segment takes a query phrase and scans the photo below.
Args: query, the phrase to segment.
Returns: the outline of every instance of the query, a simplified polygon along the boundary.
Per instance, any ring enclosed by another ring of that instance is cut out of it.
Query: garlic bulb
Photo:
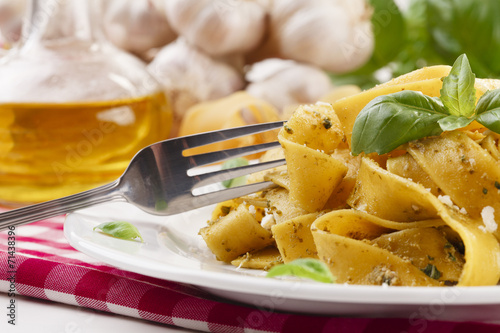
[[[108,0],[103,3],[103,27],[108,39],[118,47],[136,54],[142,54],[153,48],[164,46],[176,38],[176,34],[169,25],[165,12],[164,1],[160,0]]]
[[[167,16],[173,28],[190,43],[198,47],[210,55],[217,56],[235,53],[244,53],[256,47],[262,40],[266,27],[266,11],[264,6],[258,1],[196,0],[168,0],[166,4]]]
[[[290,60],[276,59],[267,59],[253,65],[246,75],[246,79],[250,82],[246,89],[249,94],[253,96],[267,101],[273,105],[282,112],[288,107],[292,107],[298,104],[306,104],[313,103],[333,89],[330,79],[326,73],[320,69],[314,66]]]
[[[235,69],[226,63],[213,59],[201,51],[189,45],[181,38],[162,49],[148,66],[149,71],[156,77],[163,86],[167,95],[170,99],[175,114],[174,119],[174,128],[177,128],[185,111],[193,105],[199,102],[221,98],[243,88],[245,84],[243,76]]]
[[[368,61],[373,52],[374,44],[374,38],[371,23],[372,10],[365,0],[280,0],[273,1],[270,11],[270,26],[271,42],[276,43],[282,57],[310,63],[334,73],[345,73],[358,68]]]

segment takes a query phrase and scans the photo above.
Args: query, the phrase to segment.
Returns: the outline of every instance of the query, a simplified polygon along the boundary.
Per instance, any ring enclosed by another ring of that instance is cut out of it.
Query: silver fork
[[[17,226],[64,214],[94,205],[115,201],[126,201],[151,214],[158,215],[172,215],[263,190],[272,187],[272,182],[263,182],[214,191],[198,195],[192,192],[200,187],[286,164],[283,159],[235,168],[193,175],[189,175],[189,171],[197,167],[204,166],[230,159],[268,150],[280,145],[277,141],[268,143],[189,156],[185,156],[183,152],[188,149],[243,136],[264,132],[281,127],[283,122],[279,121],[210,132],[172,139],[156,143],[139,151],[131,161],[127,169],[120,178],[108,184],[80,193],[8,211],[0,214],[0,231],[10,226]]]

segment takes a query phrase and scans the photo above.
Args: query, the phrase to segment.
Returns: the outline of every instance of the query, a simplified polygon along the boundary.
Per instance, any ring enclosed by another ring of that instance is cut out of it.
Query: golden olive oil
[[[0,104],[0,204],[8,206],[17,206],[49,200],[79,192],[113,181],[121,175],[134,155],[142,148],[150,144],[168,138],[172,124],[172,112],[163,92],[143,97],[110,101],[82,102],[54,104],[46,103]]]

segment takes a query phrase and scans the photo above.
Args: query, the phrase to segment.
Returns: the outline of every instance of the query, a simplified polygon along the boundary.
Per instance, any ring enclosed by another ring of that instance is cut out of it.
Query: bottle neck
[[[101,27],[100,13],[101,5],[100,0],[30,0],[28,10],[23,25],[23,30],[19,46],[24,49],[29,48],[35,45],[45,47],[69,45],[78,45],[90,47],[98,44],[104,40]]]

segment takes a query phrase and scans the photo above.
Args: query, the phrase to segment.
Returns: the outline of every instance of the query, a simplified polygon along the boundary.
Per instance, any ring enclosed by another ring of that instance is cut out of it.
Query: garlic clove
[[[210,55],[217,56],[236,53],[244,53],[255,48],[262,40],[266,27],[266,6],[264,0],[254,1],[195,0],[168,0],[166,4],[167,16],[173,28],[191,44],[195,45]]]
[[[246,87],[246,91],[253,96],[267,101],[276,107],[283,114],[288,107],[299,104],[305,104],[314,103],[333,89],[329,76],[322,70],[314,66],[290,60],[276,59],[267,59],[253,65],[246,75],[247,80],[251,83]]]
[[[127,1],[119,0],[108,0],[103,3],[103,28],[109,40],[117,46],[123,49],[139,55],[146,53],[148,50],[166,45],[176,38],[176,34],[170,26],[165,13],[164,2],[160,0],[131,0]]]
[[[173,106],[174,114],[174,135],[179,126],[184,114],[188,108],[200,102],[221,98],[244,88],[245,84],[243,76],[238,70],[223,62],[212,58],[200,50],[189,45],[183,38],[180,38],[161,49],[152,62],[148,65],[148,69],[158,80],[162,85]]]
[[[314,64],[319,67],[334,73],[345,73],[359,68],[369,60],[373,52],[374,46],[374,38],[370,19],[372,11],[365,0],[281,0],[273,2],[270,11],[270,31],[271,37],[278,45],[279,52],[282,57]]]

